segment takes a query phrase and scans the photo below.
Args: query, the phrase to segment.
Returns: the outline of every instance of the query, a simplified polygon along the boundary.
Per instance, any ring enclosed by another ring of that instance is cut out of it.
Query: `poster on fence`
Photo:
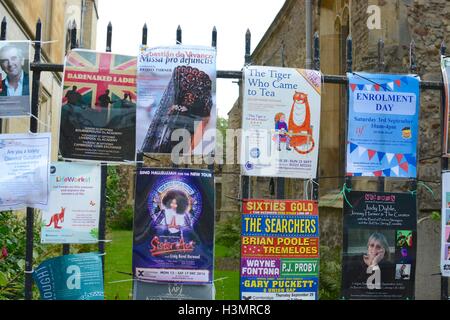
[[[168,47],[149,47],[142,45],[139,52],[137,69],[138,83],[137,130],[136,136],[138,152],[169,154],[173,151],[185,155],[207,155],[213,152],[215,147],[216,116],[216,49],[212,47],[190,46],[180,45]]]
[[[444,124],[443,141],[444,145],[443,146],[444,154],[448,157],[450,156],[449,145],[449,138],[450,104],[450,57],[446,57],[442,56],[441,61],[441,67],[443,75],[444,84],[445,90],[445,101]]]
[[[133,274],[138,280],[150,282],[172,282],[184,284],[212,284],[213,274],[214,213],[215,207],[214,178],[212,171],[206,170],[141,168],[137,172],[134,226],[133,259]]]
[[[53,162],[50,168],[50,184],[49,209],[43,212],[41,230],[41,243],[68,243],[77,244],[98,242],[98,230],[100,207],[100,200],[101,170],[99,165],[69,162]]]
[[[348,176],[379,177],[392,177],[413,178],[417,177],[417,144],[419,133],[418,123],[420,98],[419,91],[419,76],[358,73],[348,73],[349,83],[349,114],[348,129],[347,160],[346,171]]]
[[[40,264],[38,268],[34,270],[33,277],[40,292],[41,300],[104,300],[104,291],[102,265],[102,260],[98,253],[84,253],[80,254],[66,255],[46,260]]]
[[[345,194],[344,201],[344,220],[342,274],[342,298],[354,300],[405,300],[414,299],[417,237],[417,223],[416,196],[412,194],[368,192],[357,192],[353,191]]]
[[[441,272],[443,277],[450,277],[450,172],[442,173],[442,211],[441,215],[442,223],[442,230],[441,234],[442,238],[441,243]]]
[[[102,162],[122,162],[135,161],[136,100],[136,57],[97,52],[79,49],[75,49],[69,52],[65,60],[64,80],[62,104],[60,123],[60,134],[59,147],[62,157],[66,159],[86,160]]]
[[[261,200],[250,199],[252,200],[244,200],[242,221],[240,285],[241,300],[318,300],[319,254],[319,236],[318,205],[315,201]]]
[[[0,41],[0,90],[0,118],[16,117],[25,116],[29,116],[31,112],[30,87],[30,55],[31,41]]]
[[[321,75],[318,71],[275,67],[249,66],[244,69],[243,110],[241,144],[241,158],[242,174],[249,176],[265,176],[310,179],[316,178],[319,149],[321,103]]]
[[[51,133],[42,133],[32,134],[26,133],[24,134],[0,134],[0,211],[23,209],[29,207],[45,210],[48,206],[49,177],[51,146]]]
[[[173,283],[152,283],[134,280],[133,291],[133,300],[214,300],[214,284],[198,285],[192,285]]]

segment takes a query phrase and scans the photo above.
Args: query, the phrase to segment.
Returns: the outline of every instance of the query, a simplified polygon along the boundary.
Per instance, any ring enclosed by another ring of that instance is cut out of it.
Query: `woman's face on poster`
[[[375,256],[381,253],[384,253],[385,250],[382,245],[378,240],[370,240],[368,246],[368,255],[371,256]]]
[[[177,202],[176,199],[172,199],[170,203],[170,207],[171,209],[176,210],[178,205],[177,206]]]

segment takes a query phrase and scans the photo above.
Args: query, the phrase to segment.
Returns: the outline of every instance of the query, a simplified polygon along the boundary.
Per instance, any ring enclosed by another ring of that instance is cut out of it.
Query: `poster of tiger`
[[[307,179],[316,178],[319,149],[320,118],[321,108],[321,73],[317,71],[287,68],[254,66],[248,66],[244,70],[243,110],[240,160],[243,174],[249,176],[283,177]]]

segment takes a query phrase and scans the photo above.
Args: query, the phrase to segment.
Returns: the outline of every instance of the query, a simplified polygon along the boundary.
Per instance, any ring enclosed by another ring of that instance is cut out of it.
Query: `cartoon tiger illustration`
[[[291,135],[290,144],[299,154],[307,154],[313,151],[315,146],[315,142],[313,138],[313,129],[311,126],[311,119],[310,108],[308,100],[308,95],[302,92],[295,92],[293,99],[294,101],[292,105],[289,121],[289,131]]]

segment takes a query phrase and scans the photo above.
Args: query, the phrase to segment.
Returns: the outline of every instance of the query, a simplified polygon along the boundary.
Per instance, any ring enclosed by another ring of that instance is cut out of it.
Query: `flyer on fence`
[[[68,243],[77,244],[98,242],[98,232],[101,195],[101,167],[98,165],[70,162],[53,162],[50,168],[50,184],[49,209],[43,212],[41,230],[41,243]]]
[[[450,277],[450,173],[446,172],[442,174],[442,208],[441,217],[442,221],[441,238],[442,236],[441,245],[441,272],[443,277]]]
[[[48,206],[49,180],[50,159],[51,151],[51,133],[40,133],[32,134],[26,133],[24,134],[0,134],[0,211],[23,209],[29,207],[45,210]]]
[[[102,259],[98,253],[84,253],[80,254],[66,255],[46,260],[39,265],[34,271],[33,278],[36,283],[40,293],[41,300],[104,300],[104,287],[103,282]]]
[[[0,41],[0,102],[0,118],[27,116],[31,115],[30,84],[30,55],[31,41],[7,41]]]
[[[214,284],[196,285],[191,285],[175,283],[152,283],[136,280],[134,280],[133,289],[133,300],[214,300]]]
[[[447,157],[450,156],[449,145],[449,124],[450,118],[449,120],[450,112],[450,57],[446,57],[442,56],[441,59],[441,68],[442,70],[445,89],[445,109],[444,116],[443,141],[443,147],[444,153]]]
[[[415,280],[417,241],[417,217],[416,198],[415,194],[401,193],[358,192],[353,191],[345,194],[344,201],[344,218],[342,274],[342,299],[361,300],[410,300],[415,298]]]
[[[140,168],[137,173],[134,227],[133,258],[133,274],[138,280],[150,282],[171,282],[185,284],[210,284],[213,280],[214,213],[215,205],[214,180],[213,171],[206,170]]]
[[[319,228],[318,203],[313,201],[267,200],[245,199],[243,205],[241,245],[240,295],[242,300],[318,300],[319,254]]]
[[[62,157],[66,159],[86,160],[110,163],[131,161],[135,161],[136,99],[136,57],[107,53],[103,53],[80,49],[76,49],[69,52],[65,60],[64,80],[62,104],[60,123],[60,134],[59,147]]]
[[[250,66],[244,69],[243,108],[240,158],[243,175],[252,176],[265,176],[310,179],[316,178],[319,149],[321,103],[321,73],[318,71],[276,67]]]
[[[136,137],[137,143],[137,152],[169,154],[173,151],[185,155],[208,155],[215,151],[216,116],[216,49],[212,47],[191,46],[181,45],[166,47],[148,47],[142,44],[138,57],[137,70],[138,82],[137,129]]]
[[[420,100],[419,87],[420,78],[418,76],[406,75],[374,74],[364,73],[348,73],[349,83],[349,110],[346,172],[348,176],[417,178],[417,144],[419,133],[418,121]]]

